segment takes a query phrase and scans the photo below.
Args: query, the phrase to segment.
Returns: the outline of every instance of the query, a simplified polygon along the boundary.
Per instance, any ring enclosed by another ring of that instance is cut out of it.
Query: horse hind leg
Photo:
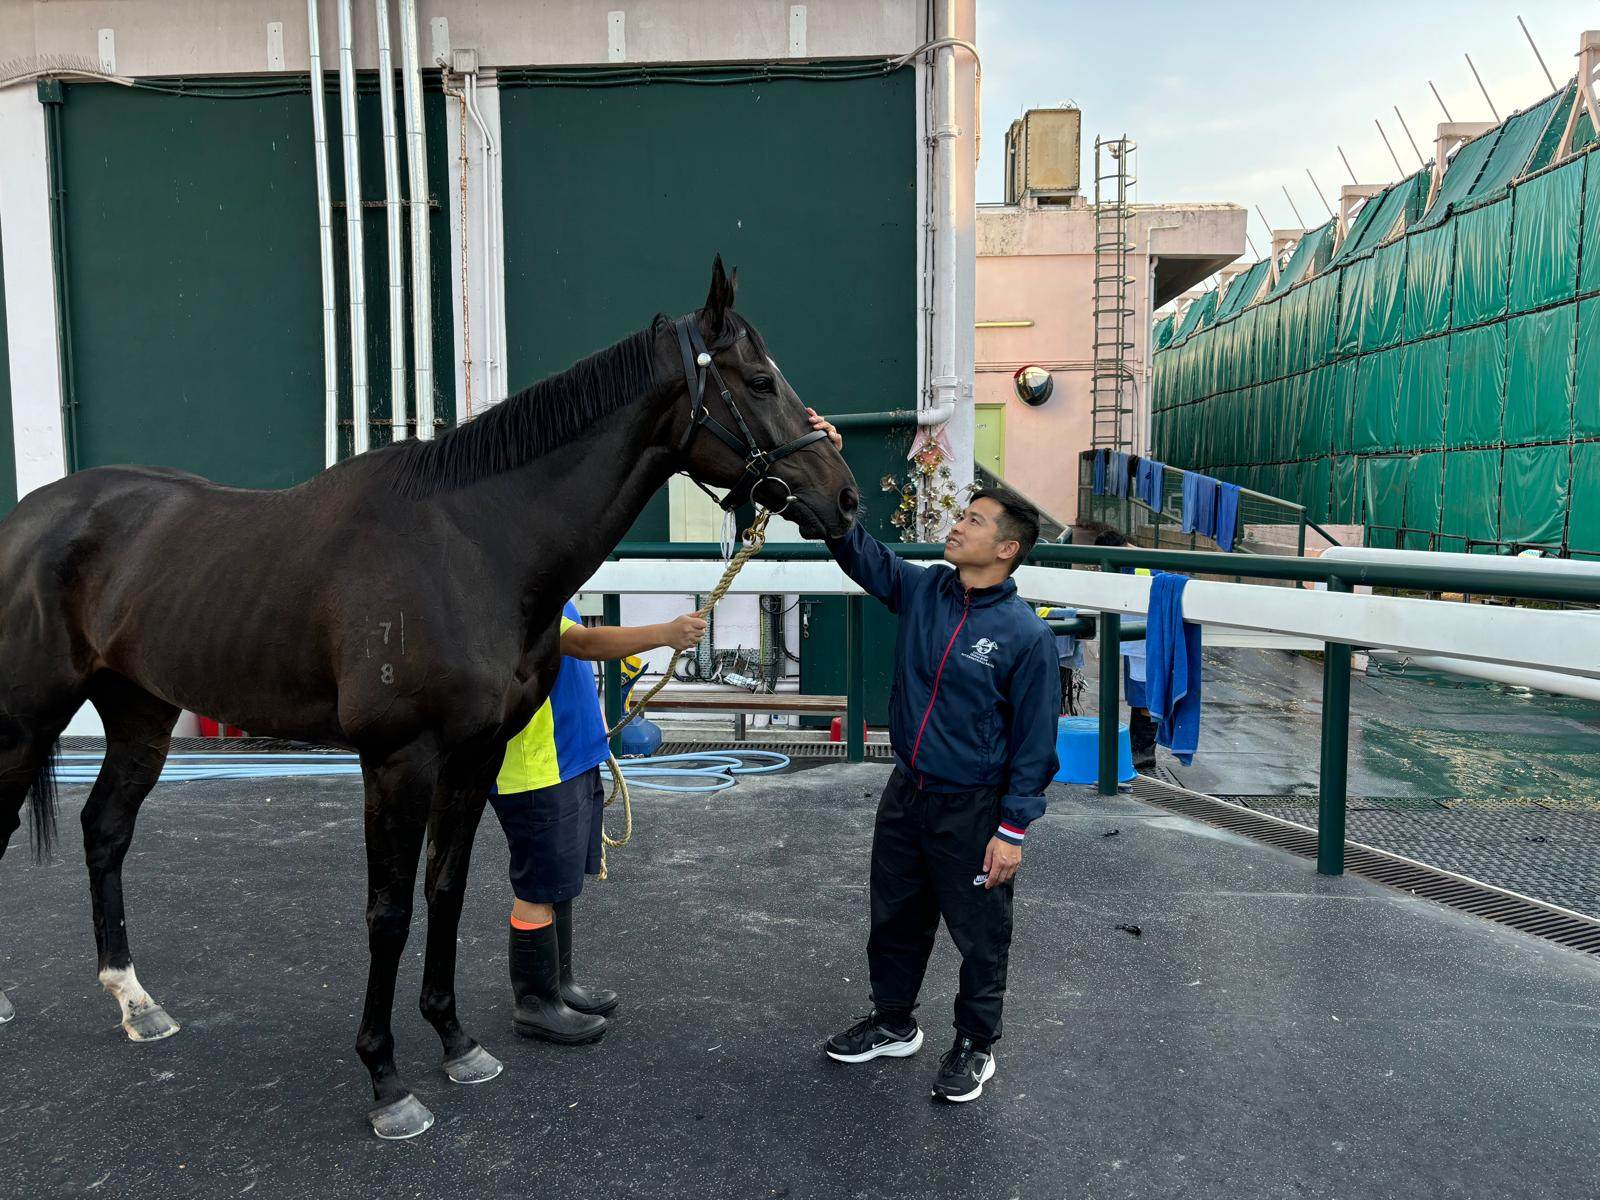
[[[81,816],[97,947],[99,981],[120,1005],[123,1031],[134,1041],[157,1041],[178,1032],[179,1026],[140,984],[133,963],[126,926],[121,868],[131,843],[139,807],[160,778],[179,710],[119,676],[101,674],[91,683],[91,699],[100,713],[106,729],[106,756]]]
[[[63,702],[47,715],[22,715],[4,710],[5,698],[0,693],[0,859],[4,856],[11,837],[21,824],[21,809],[31,796],[31,834],[36,857],[46,858],[55,835],[55,784],[53,770],[56,743],[81,701],[81,696]],[[0,992],[0,1025],[11,1021],[17,1012],[4,992]]]

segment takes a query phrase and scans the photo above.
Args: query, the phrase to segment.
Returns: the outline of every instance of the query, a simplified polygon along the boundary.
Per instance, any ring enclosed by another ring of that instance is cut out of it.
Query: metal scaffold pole
[[[1129,257],[1134,248],[1130,238],[1129,190],[1135,181],[1130,172],[1134,143],[1125,136],[1095,139],[1095,228],[1093,298],[1092,447],[1129,451],[1134,447],[1134,374],[1129,359],[1134,343],[1130,332],[1135,311],[1130,302]]]

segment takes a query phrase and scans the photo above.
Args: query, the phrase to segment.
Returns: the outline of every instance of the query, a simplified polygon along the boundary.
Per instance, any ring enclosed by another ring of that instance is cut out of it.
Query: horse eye
[[[759,375],[751,378],[748,385],[751,390],[772,393],[774,390],[774,382],[772,378],[764,375]]]

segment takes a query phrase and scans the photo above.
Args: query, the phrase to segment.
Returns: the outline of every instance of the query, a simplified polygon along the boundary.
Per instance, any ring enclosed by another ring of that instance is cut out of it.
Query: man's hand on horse
[[[1021,847],[994,836],[987,845],[983,868],[987,878],[984,884],[986,890],[1005,884],[1013,878],[1019,868],[1022,855]]]
[[[696,613],[686,613],[667,623],[664,627],[667,636],[664,643],[676,651],[685,651],[698,644],[702,638],[707,627],[707,621]]]
[[[836,450],[842,450],[843,441],[842,436],[831,422],[817,413],[814,409],[807,407],[807,412],[812,428],[825,431]]]

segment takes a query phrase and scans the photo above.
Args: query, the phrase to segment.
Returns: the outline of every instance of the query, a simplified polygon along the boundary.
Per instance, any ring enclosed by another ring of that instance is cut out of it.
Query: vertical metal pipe
[[[391,49],[388,0],[375,0],[386,195],[390,359],[390,398],[392,442],[407,438],[407,412],[404,249],[402,226],[402,197],[399,175],[399,150],[395,110],[394,67]]]
[[[353,60],[353,34],[351,26],[351,0],[337,0],[340,47],[339,78],[345,194],[353,423],[352,453],[361,454],[368,450],[369,430],[364,262],[356,84]]]
[[[865,761],[864,708],[864,606],[862,596],[852,595],[846,598],[846,687],[845,740],[848,761],[857,763]]]
[[[401,0],[399,9],[404,103],[407,128],[407,161],[409,181],[414,381],[417,435],[422,440],[432,439],[434,418],[429,204],[421,77],[418,62],[417,22],[415,0]]]
[[[621,664],[619,660],[609,659],[602,664],[604,712],[607,729],[615,726],[623,714],[621,683]],[[621,625],[621,611],[620,594],[606,593],[602,597],[604,625],[615,627]],[[611,748],[613,755],[621,755],[620,733],[611,739]]]
[[[1341,875],[1344,870],[1350,703],[1351,645],[1329,641],[1325,644],[1324,657],[1317,871],[1326,875]],[[1329,592],[1349,592],[1349,585],[1337,578],[1328,580]]]
[[[490,405],[505,397],[504,378],[497,378],[501,370],[497,344],[495,265],[496,242],[493,217],[494,169],[497,147],[477,104],[478,76],[474,73],[466,77],[464,91],[468,112],[478,130],[484,153],[480,192],[483,256],[482,286],[483,290],[483,337],[485,368],[485,399]]]
[[[1098,761],[1098,792],[1103,795],[1115,795],[1118,789],[1118,760],[1120,720],[1121,614],[1103,611],[1098,617],[1099,688]]]
[[[311,93],[322,283],[325,403],[325,466],[333,466],[338,460],[338,357],[336,299],[324,86],[320,48],[318,0],[307,0],[308,17]]]

